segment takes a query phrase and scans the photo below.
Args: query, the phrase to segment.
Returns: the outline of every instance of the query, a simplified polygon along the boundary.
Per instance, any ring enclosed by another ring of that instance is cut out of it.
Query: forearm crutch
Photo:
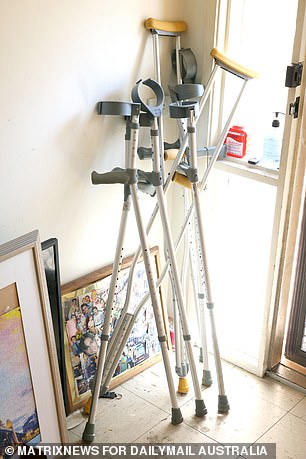
[[[153,163],[152,182],[155,187],[163,230],[165,240],[165,244],[170,262],[170,268],[173,279],[174,287],[178,305],[179,312],[183,333],[183,337],[189,362],[192,379],[195,395],[195,410],[196,416],[202,417],[208,412],[202,397],[200,385],[198,379],[191,341],[191,337],[187,319],[182,288],[179,273],[172,236],[170,228],[168,215],[165,200],[162,182],[161,167],[160,159],[158,118],[161,112],[164,96],[161,86],[155,81],[151,79],[143,80],[143,85],[148,86],[155,93],[156,101],[156,106],[151,106],[146,104],[140,95],[139,88],[142,80],[139,80],[132,90],[132,100],[141,104],[142,110],[152,115],[153,119],[153,124],[150,132],[152,145],[153,157]]]
[[[131,205],[131,197],[127,185],[125,184],[123,205],[114,261],[109,291],[105,308],[105,317],[103,327],[103,332],[101,336],[101,343],[97,368],[91,400],[90,414],[83,433],[83,440],[90,442],[94,441],[95,419],[97,410],[97,406],[104,367],[105,360],[110,333],[110,327],[112,312],[117,284],[118,273],[120,272],[122,260],[123,248],[127,220]],[[108,115],[119,115],[129,117],[131,116],[131,104],[122,102],[110,102],[106,101],[99,104],[99,114]],[[99,181],[95,172],[92,173],[92,184],[105,183],[115,183],[115,179],[120,180],[120,183],[125,183],[127,179],[120,169],[109,174],[105,174],[103,183],[101,177]],[[126,141],[129,136],[128,120],[126,126]],[[126,166],[127,168],[127,155],[125,155]]]
[[[184,255],[188,250],[189,256],[189,263],[193,294],[194,298],[194,304],[197,320],[200,342],[200,360],[203,364],[202,384],[209,387],[212,383],[211,374],[209,368],[209,364],[205,322],[205,311],[203,305],[204,295],[202,287],[202,283],[199,275],[200,271],[197,256],[199,252],[195,248],[195,239],[193,230],[196,231],[197,222],[195,218],[194,222],[189,221],[185,237]],[[172,100],[176,102],[180,105],[188,104],[188,100],[193,100],[198,99],[203,96],[204,90],[203,85],[197,84],[178,84],[171,88]],[[176,117],[181,135],[187,132],[187,122],[186,118]],[[184,170],[184,166],[188,171],[190,160],[190,154],[188,148],[185,155],[184,162],[179,165],[179,170]],[[189,206],[188,204],[189,188],[192,188],[190,183],[190,187],[185,187],[184,200],[185,214]],[[182,271],[186,271],[186,257],[183,258]],[[178,81],[180,81],[179,74],[179,69],[177,69]],[[197,152],[199,156],[203,152]]]
[[[219,388],[218,411],[222,413],[229,411],[229,404],[225,392],[222,372],[221,361],[217,338],[213,312],[214,305],[212,298],[206,253],[205,249],[203,228],[198,186],[199,180],[197,165],[196,132],[195,125],[196,111],[198,107],[197,102],[187,102],[182,104],[170,104],[169,108],[170,112],[170,117],[175,118],[183,118],[188,120],[188,124],[187,128],[189,140],[190,154],[190,166],[187,171],[189,181],[192,183],[193,199],[195,210],[195,214],[197,221],[197,228],[199,240],[199,249],[200,262],[203,267],[203,282],[205,282],[207,301],[207,307],[210,313],[213,345]]]
[[[136,159],[136,155],[138,143],[140,104],[136,103],[130,103],[130,134],[129,149],[127,161],[127,167],[123,169],[116,168],[110,172],[102,174],[95,172],[92,173],[92,180],[93,184],[120,183],[126,185],[125,190],[125,200],[130,194],[133,205],[141,246],[147,278],[155,319],[166,375],[171,402],[172,410],[171,422],[174,424],[180,424],[183,420],[178,404],[172,377],[164,325],[152,268],[151,264],[149,247],[146,233],[143,225],[138,198]],[[94,439],[95,421],[98,401],[103,374],[107,345],[109,338],[110,326],[110,322],[112,311],[112,307],[118,272],[122,255],[122,248],[125,229],[125,224],[120,226],[113,272],[111,280],[111,285],[108,298],[98,363],[93,392],[89,418],[86,424],[83,434],[83,440],[91,443]]]

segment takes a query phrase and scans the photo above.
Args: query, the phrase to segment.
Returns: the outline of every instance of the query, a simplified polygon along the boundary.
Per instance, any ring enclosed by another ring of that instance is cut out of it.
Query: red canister
[[[226,138],[225,142],[227,146],[227,156],[239,158],[243,158],[246,153],[247,139],[247,134],[245,131],[243,126],[233,125],[230,129]]]

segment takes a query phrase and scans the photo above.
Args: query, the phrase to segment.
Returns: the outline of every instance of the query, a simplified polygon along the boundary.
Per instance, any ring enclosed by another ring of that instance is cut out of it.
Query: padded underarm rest
[[[162,21],[157,19],[151,18],[147,18],[149,19],[146,19],[144,24],[146,29],[148,30],[152,30],[171,33],[178,34],[185,32],[187,29],[187,24],[183,21]]]
[[[220,52],[217,48],[213,48],[210,54],[215,60],[218,65],[225,70],[230,72],[236,75],[241,78],[246,79],[258,78],[259,74],[251,69],[247,68],[242,65],[231,59],[226,55]]]

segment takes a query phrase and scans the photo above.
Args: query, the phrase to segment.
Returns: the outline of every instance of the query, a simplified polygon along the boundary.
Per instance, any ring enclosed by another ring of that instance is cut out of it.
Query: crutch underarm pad
[[[250,69],[238,63],[219,51],[217,48],[213,48],[210,54],[215,60],[218,65],[225,70],[230,72],[244,79],[250,79],[257,78],[260,76],[257,72]]]
[[[187,29],[187,24],[183,21],[162,21],[157,19],[151,18],[149,18],[145,20],[145,28],[148,30],[158,30],[166,32],[177,33],[181,33],[186,31]]]
[[[184,175],[181,174],[177,172],[175,172],[175,173],[172,180],[176,183],[186,188],[191,189],[192,187],[192,185],[188,178]]]

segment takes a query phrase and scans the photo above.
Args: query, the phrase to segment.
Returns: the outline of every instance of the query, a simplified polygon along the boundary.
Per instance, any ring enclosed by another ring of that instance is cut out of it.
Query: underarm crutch
[[[161,80],[160,51],[159,42],[160,44],[160,37],[169,37],[175,39],[175,54],[172,60],[176,69],[177,81],[178,84],[182,83],[181,66],[183,60],[181,53],[184,51],[184,55],[188,68],[188,75],[184,74],[189,80],[195,76],[196,70],[196,63],[193,55],[189,50],[181,50],[181,44],[180,42],[181,36],[187,29],[187,24],[183,21],[162,21],[152,18],[145,20],[145,28],[151,32],[153,43],[153,51],[155,75],[155,79],[159,85],[162,85]],[[175,370],[179,378],[178,389],[178,393],[187,393],[189,389],[187,375],[189,369],[189,365],[187,361],[184,346],[184,342],[177,309],[177,297],[175,293],[175,286],[173,276],[170,272],[169,274],[173,295],[173,308],[174,324],[175,346],[175,360],[176,358]],[[163,130],[162,113],[159,117],[160,137],[160,150],[163,154],[163,147],[168,149],[164,154],[169,154],[169,149],[177,147],[177,143],[170,145],[163,142]],[[184,254],[181,272],[182,277],[181,282],[185,298],[186,297],[184,277],[187,266],[187,258],[188,246],[185,238]],[[163,156],[161,159],[162,166],[161,166],[163,172],[165,170]],[[182,122],[181,137],[184,135],[184,128]]]
[[[181,49],[181,36],[187,29],[187,24],[183,21],[162,21],[152,18],[145,20],[145,27],[152,33],[155,74],[156,81],[161,84],[160,56],[159,45],[160,37],[175,37],[175,51],[172,57],[172,62],[177,78],[177,89],[185,94],[182,98],[189,98],[194,97],[194,94],[185,96],[189,89],[193,92],[202,85],[182,84],[184,78],[184,83],[194,83],[197,67],[195,57],[190,49]],[[182,265],[182,276],[186,273],[187,263],[187,252],[189,252],[189,263],[192,281],[192,285],[194,297],[194,303],[198,321],[199,334],[201,341],[200,354],[200,358],[203,362],[203,368],[202,385],[210,386],[212,382],[209,365],[205,326],[204,327],[205,318],[203,306],[203,293],[201,290],[201,283],[196,282],[198,281],[196,271],[197,265],[197,261],[191,251],[191,245],[187,242],[192,232],[188,231],[185,241],[184,254]],[[184,349],[182,345],[181,332],[176,312],[177,304],[176,296],[174,294],[173,299],[174,325],[175,339],[176,372],[179,378],[178,392],[184,393],[188,392],[188,384],[187,379],[188,363],[184,361]],[[186,134],[186,125],[185,120],[179,119],[178,125],[181,138]],[[187,204],[187,190],[185,190],[184,199],[186,207]],[[173,279],[170,274],[171,283],[173,284]],[[183,288],[186,284],[182,281]],[[170,93],[173,93],[170,88]]]
[[[164,96],[161,86],[155,81],[150,79],[141,82],[153,91],[157,102],[156,106],[150,106],[145,103],[140,95],[140,88],[141,80],[137,82],[132,91],[132,100],[141,104],[142,110],[152,115],[153,119],[153,124],[150,132],[152,145],[153,157],[153,162],[152,183],[155,187],[163,230],[165,240],[165,244],[170,262],[170,268],[173,279],[174,288],[177,301],[183,334],[184,341],[188,357],[193,384],[195,395],[195,410],[196,416],[202,417],[208,412],[202,397],[200,385],[198,379],[191,341],[191,337],[186,314],[184,298],[180,278],[173,240],[170,228],[162,183],[160,152],[160,148],[158,118],[160,116],[163,104]]]
[[[124,209],[128,200],[132,200],[141,246],[146,273],[155,319],[167,380],[171,402],[172,410],[171,422],[174,424],[180,424],[183,420],[177,400],[171,371],[164,325],[159,301],[151,264],[150,253],[147,237],[143,224],[138,199],[138,194],[136,160],[136,155],[138,143],[140,104],[125,102],[124,105],[126,111],[125,116],[130,115],[130,136],[128,156],[126,160],[127,167],[124,169],[116,168],[110,172],[102,174],[95,172],[92,173],[92,180],[93,184],[105,184],[120,183],[125,185],[124,204]],[[124,235],[126,226],[126,214],[122,214],[117,243],[114,265],[106,308],[105,317],[101,339],[101,345],[93,390],[90,414],[83,433],[83,440],[89,442],[93,442],[95,437],[95,420],[97,411],[97,407],[103,373],[106,354],[110,331],[110,323],[118,273],[120,268],[122,257]],[[128,105],[130,108],[130,113],[128,113]],[[120,110],[118,114],[122,114]]]
[[[95,436],[95,420],[99,395],[102,378],[110,333],[110,326],[112,314],[112,310],[115,299],[117,280],[121,267],[123,251],[124,238],[128,216],[131,205],[131,198],[128,187],[125,183],[124,195],[124,199],[118,236],[112,273],[109,291],[105,308],[105,315],[103,327],[103,331],[101,337],[101,343],[96,374],[92,394],[89,418],[86,424],[83,434],[83,441],[92,442]],[[99,114],[110,115],[121,115],[130,118],[132,109],[131,104],[122,102],[110,102],[106,101],[99,104]],[[103,183],[116,183],[114,178],[120,179],[122,184],[126,182],[121,170],[111,172],[112,175],[105,175]],[[98,184],[96,173],[92,172],[92,184]],[[129,130],[127,120],[126,127],[126,138],[127,138]],[[125,158],[125,165],[127,168],[127,155]]]

